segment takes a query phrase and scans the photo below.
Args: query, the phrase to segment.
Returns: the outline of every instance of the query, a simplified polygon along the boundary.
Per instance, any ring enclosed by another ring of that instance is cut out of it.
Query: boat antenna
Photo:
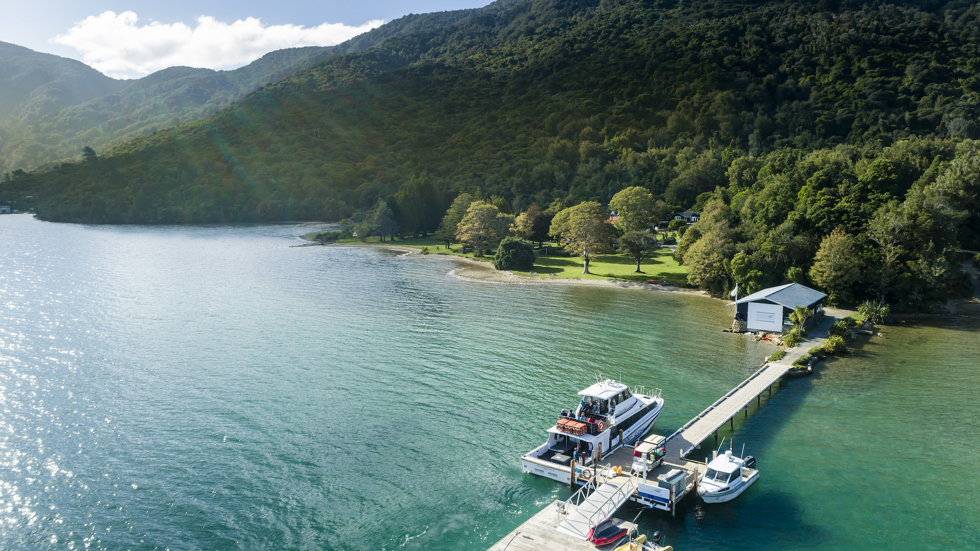
[[[734,439],[730,441],[730,451],[733,451],[733,445]]]
[[[744,458],[744,453],[745,443],[743,443],[743,447],[741,453],[741,458]]]

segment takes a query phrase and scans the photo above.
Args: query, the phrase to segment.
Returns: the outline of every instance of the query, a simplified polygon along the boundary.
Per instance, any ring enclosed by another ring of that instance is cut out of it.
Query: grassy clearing
[[[624,255],[599,255],[590,262],[590,275],[582,275],[584,264],[582,258],[574,257],[541,255],[536,258],[533,270],[529,272],[512,272],[518,275],[547,278],[578,278],[619,280],[639,282],[650,280],[662,280],[678,286],[687,286],[686,277],[686,269],[675,261],[670,250],[665,248],[657,251],[652,257],[642,262],[641,267],[644,273],[635,274],[635,260]],[[472,251],[462,255],[460,245],[454,245],[451,250],[446,248],[445,244],[430,236],[423,238],[407,238],[381,243],[378,237],[369,237],[366,241],[351,239],[341,239],[336,243],[353,245],[368,244],[387,245],[420,249],[427,248],[429,254],[451,255],[492,263],[493,251],[489,251],[483,258],[475,257]],[[553,251],[555,247],[554,243],[546,244]]]
[[[663,280],[677,286],[686,286],[686,269],[675,262],[669,249],[660,249],[653,256],[642,263],[641,268],[644,273],[634,273],[636,261],[624,255],[599,255],[590,262],[590,275],[582,275],[584,263],[582,259],[577,257],[540,256],[535,260],[534,277],[611,279],[640,282],[651,280]],[[527,272],[513,272],[522,275],[531,275]]]

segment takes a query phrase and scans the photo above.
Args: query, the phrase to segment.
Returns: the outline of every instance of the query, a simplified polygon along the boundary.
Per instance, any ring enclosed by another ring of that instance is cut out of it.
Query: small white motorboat
[[[734,455],[730,449],[717,456],[708,464],[704,474],[699,478],[698,493],[706,503],[722,503],[732,500],[737,497],[759,478],[759,472],[755,469],[756,461],[752,456],[742,458]]]

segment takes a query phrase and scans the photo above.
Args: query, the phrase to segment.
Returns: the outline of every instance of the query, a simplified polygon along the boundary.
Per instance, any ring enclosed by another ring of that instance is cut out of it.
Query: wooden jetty
[[[555,528],[559,523],[559,510],[558,505],[563,502],[555,500],[527,521],[491,547],[489,551],[533,551],[538,550],[561,551],[593,551],[597,549],[592,543],[557,532]],[[606,548],[613,549],[616,545],[611,545]]]
[[[666,453],[661,463],[646,473],[646,477],[613,474],[617,466],[629,474],[633,460],[633,448],[624,447],[598,461],[602,466],[577,470],[574,482],[581,484],[582,488],[566,501],[555,501],[494,545],[488,551],[523,550],[583,551],[596,548],[585,540],[591,527],[612,517],[616,510],[630,499],[673,513],[677,503],[696,488],[698,473],[702,473],[707,463],[686,458],[695,449],[727,423],[734,427],[734,418],[742,411],[747,417],[749,405],[754,401],[761,406],[761,395],[769,392],[792,367],[792,362],[803,355],[810,347],[822,345],[835,318],[828,315],[817,327],[809,331],[810,338],[788,351],[780,361],[767,363],[667,438],[657,435],[646,436],[636,447],[642,452],[663,444]],[[662,497],[658,500],[644,494],[644,490],[657,492]]]

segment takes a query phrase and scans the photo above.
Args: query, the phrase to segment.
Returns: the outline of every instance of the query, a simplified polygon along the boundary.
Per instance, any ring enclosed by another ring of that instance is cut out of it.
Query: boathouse
[[[763,331],[775,333],[782,333],[791,329],[793,325],[788,316],[798,305],[814,309],[814,314],[822,312],[823,302],[827,295],[796,283],[785,285],[764,289],[729,304],[736,306],[733,330],[737,332],[752,331]]]

